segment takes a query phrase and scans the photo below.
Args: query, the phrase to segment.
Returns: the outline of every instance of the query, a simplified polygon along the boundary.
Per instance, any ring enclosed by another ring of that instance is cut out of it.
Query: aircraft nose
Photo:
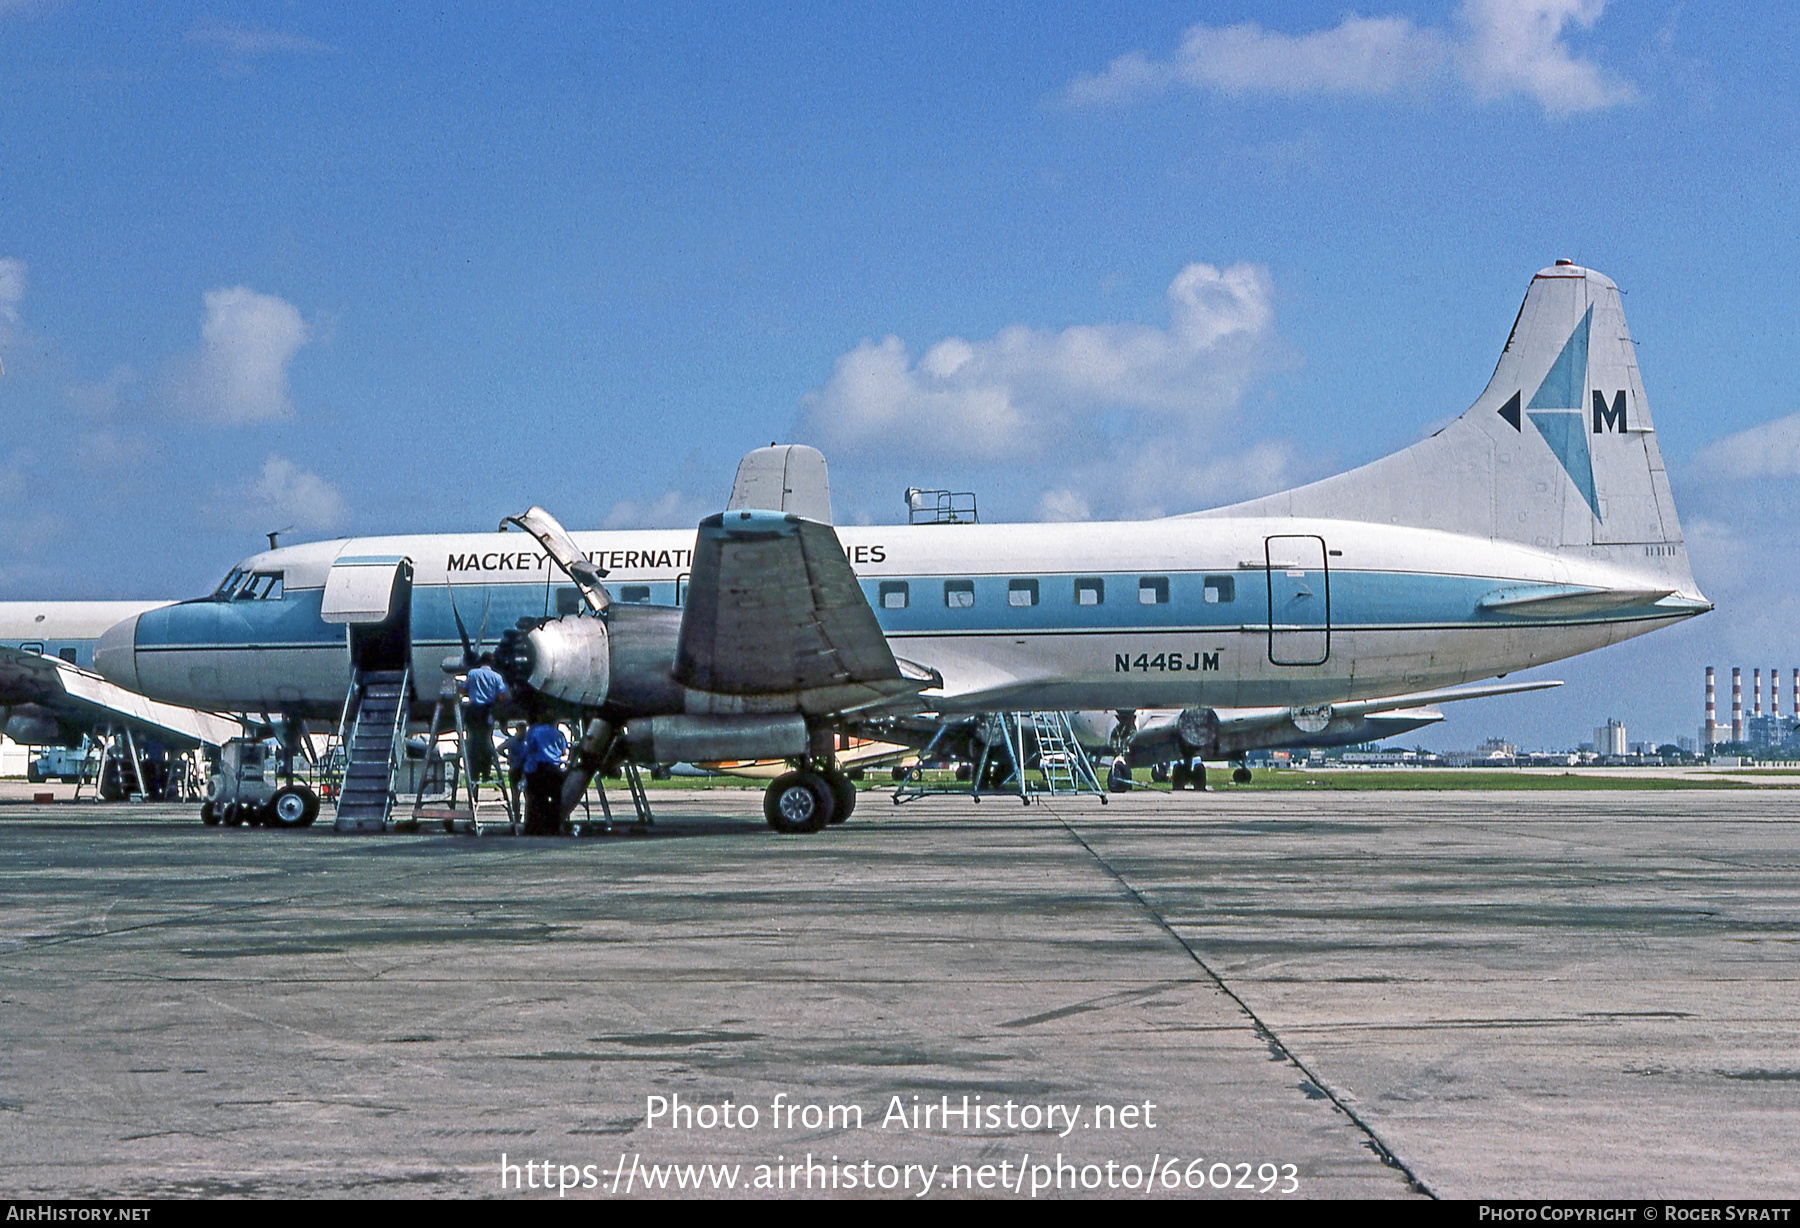
[[[136,641],[139,616],[135,615],[116,624],[103,633],[96,644],[94,656],[95,669],[110,682],[134,692],[140,691],[136,665]]]

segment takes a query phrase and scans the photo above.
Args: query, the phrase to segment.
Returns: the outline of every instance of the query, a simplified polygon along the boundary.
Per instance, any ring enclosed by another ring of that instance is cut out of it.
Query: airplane
[[[180,751],[221,744],[241,731],[237,721],[152,700],[106,680],[93,671],[93,655],[100,634],[120,621],[172,603],[109,601],[0,601],[0,731],[17,744],[41,746],[77,746],[84,736],[116,733],[127,737],[135,753],[139,742]]]
[[[291,545],[245,558],[211,597],[135,614],[104,633],[95,659],[108,680],[169,703],[336,721],[357,670],[381,666],[433,678],[446,652],[469,651],[467,625],[503,629],[497,654],[525,693],[586,720],[564,806],[621,745],[641,763],[782,759],[793,767],[768,786],[764,815],[779,832],[818,831],[856,800],[832,753],[840,735],[886,739],[899,720],[1015,710],[1175,710],[1173,745],[1196,758],[1216,757],[1242,731],[1219,714],[1251,709],[1266,738],[1318,736],[1353,718],[1455,698],[1445,692],[1519,671],[1624,641],[1711,610],[1693,578],[1616,284],[1602,274],[1561,260],[1535,274],[1486,388],[1464,414],[1426,439],[1362,467],[1278,494],[1167,519],[1110,523],[833,526],[825,458],[799,444],[755,449],[741,463],[727,507],[689,531],[568,533],[539,507],[505,521],[520,532],[376,537]],[[413,683],[415,715],[436,689]]]

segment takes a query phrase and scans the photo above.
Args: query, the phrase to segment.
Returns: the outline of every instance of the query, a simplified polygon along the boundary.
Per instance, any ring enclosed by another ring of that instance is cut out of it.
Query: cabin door
[[[1324,664],[1330,653],[1330,595],[1326,544],[1322,537],[1311,535],[1268,536],[1265,541],[1269,610],[1269,659],[1273,664],[1287,666],[1310,666]]]

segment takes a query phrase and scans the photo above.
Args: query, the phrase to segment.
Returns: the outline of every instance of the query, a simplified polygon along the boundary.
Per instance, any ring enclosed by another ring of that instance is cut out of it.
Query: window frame
[[[943,580],[943,597],[945,608],[956,609],[972,609],[975,605],[975,587],[973,579]],[[952,593],[967,596],[967,600],[955,602],[951,600]]]
[[[1007,585],[1007,603],[1010,608],[1032,608],[1040,604],[1041,596],[1041,587],[1038,578],[1009,578]],[[1025,601],[1015,601],[1015,594],[1027,594],[1029,599]]]
[[[1231,575],[1213,574],[1203,576],[1203,595],[1205,604],[1220,605],[1235,603],[1235,577]]]
[[[878,582],[877,597],[877,610],[896,610],[910,608],[910,582],[905,580],[887,580]],[[890,597],[900,597],[898,604],[890,603]]]
[[[1077,607],[1086,608],[1105,605],[1105,581],[1103,577],[1091,576],[1075,577],[1073,584],[1073,600]],[[1081,598],[1084,591],[1091,592],[1096,596],[1093,602],[1083,602]]]
[[[1138,599],[1140,605],[1156,605],[1169,604],[1171,600],[1170,581],[1167,576],[1140,576],[1138,582]],[[1146,592],[1154,593],[1153,599],[1149,601],[1143,600]]]

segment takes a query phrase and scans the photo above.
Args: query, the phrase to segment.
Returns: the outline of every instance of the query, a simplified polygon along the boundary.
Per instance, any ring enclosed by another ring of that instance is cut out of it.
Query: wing
[[[13,703],[26,702],[40,706],[66,724],[90,729],[111,726],[128,728],[137,736],[153,739],[173,748],[186,749],[203,744],[218,745],[241,733],[240,723],[228,717],[162,703],[127,690],[67,661],[10,648],[0,648],[0,691]]]
[[[916,709],[918,691],[942,683],[936,673],[896,661],[832,527],[786,513],[735,509],[700,522],[677,650],[675,680],[690,691],[688,712],[798,712],[821,715],[895,707]]]
[[[1439,704],[1553,688],[1563,684],[1557,680],[1484,683],[1347,702],[1305,706],[1230,709],[1193,709],[1149,715],[1139,726],[1130,743],[1132,759],[1137,763],[1155,762],[1190,754],[1231,755],[1254,749],[1342,745],[1394,735],[1442,719],[1435,707]]]

